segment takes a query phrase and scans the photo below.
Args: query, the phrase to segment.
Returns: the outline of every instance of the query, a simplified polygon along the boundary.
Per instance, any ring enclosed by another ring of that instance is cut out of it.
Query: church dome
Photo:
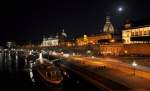
[[[62,37],[63,35],[66,39],[67,35],[64,31],[64,28],[62,31]]]
[[[111,22],[110,21],[110,16],[106,16],[106,20],[103,30],[103,32],[110,33],[114,33],[114,28]]]

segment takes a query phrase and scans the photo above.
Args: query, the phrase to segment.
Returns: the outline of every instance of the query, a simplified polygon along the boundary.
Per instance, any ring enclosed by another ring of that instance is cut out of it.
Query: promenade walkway
[[[89,70],[97,74],[105,77],[119,83],[124,85],[128,87],[134,89],[131,91],[150,91],[150,77],[149,75],[150,69],[146,67],[141,66],[137,66],[136,70],[135,71],[136,74],[134,76],[133,71],[133,69],[131,65],[127,64],[115,59],[107,58],[93,58],[81,56],[72,56],[68,58],[67,59],[66,61],[73,63],[75,65],[77,65]],[[107,68],[104,68],[105,67]]]

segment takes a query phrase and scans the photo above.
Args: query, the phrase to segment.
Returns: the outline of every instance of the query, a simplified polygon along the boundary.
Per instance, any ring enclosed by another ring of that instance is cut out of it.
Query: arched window
[[[148,31],[148,35],[150,35],[150,30],[146,30]]]
[[[132,30],[131,35],[132,36],[134,36],[134,32]]]
[[[146,29],[144,32],[144,35],[148,34],[147,33]]]
[[[138,32],[136,30],[135,32],[135,36],[138,36]]]

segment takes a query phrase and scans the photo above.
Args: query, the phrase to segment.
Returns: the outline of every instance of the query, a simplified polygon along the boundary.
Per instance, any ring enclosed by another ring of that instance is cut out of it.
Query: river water
[[[48,85],[46,84],[38,78],[37,74],[35,73],[31,70],[30,71],[26,69],[25,70],[26,61],[25,57],[24,57],[20,55],[22,53],[12,53],[6,52],[4,53],[0,53],[0,87],[1,91],[6,91],[10,90],[15,91],[99,91],[98,89],[91,84],[79,77],[78,75],[71,72],[67,72],[67,74],[64,78],[63,82],[58,86]]]

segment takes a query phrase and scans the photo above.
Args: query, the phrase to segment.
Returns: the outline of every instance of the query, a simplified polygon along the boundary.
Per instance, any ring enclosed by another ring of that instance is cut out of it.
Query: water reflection
[[[33,73],[31,68],[29,71],[29,75],[32,82],[35,83],[35,79],[33,77]]]
[[[8,52],[4,52],[0,53],[0,71],[3,72],[13,72],[13,69],[15,72],[18,68],[18,58],[19,60],[18,54],[12,54],[9,50]],[[14,70],[14,68],[15,68],[15,69]]]
[[[90,91],[88,90],[90,89],[88,88],[92,86],[83,81],[79,79],[79,77],[67,71],[63,71],[64,77],[63,83],[58,86],[55,86],[50,84],[46,84],[43,80],[42,81],[34,71],[32,68],[32,64],[33,60],[28,60],[25,58],[20,57],[20,54],[18,53],[14,53],[6,52],[4,53],[0,53],[0,71],[5,73],[7,74],[3,74],[4,76],[4,78],[0,78],[1,79],[5,79],[4,82],[9,83],[10,83],[10,85],[6,84],[8,88],[9,87],[16,87],[20,90],[17,91],[23,90],[30,91],[76,91],[83,90]],[[27,70],[24,70],[26,66],[30,68]],[[17,89],[15,88],[16,89],[11,89],[13,90]],[[91,91],[93,91],[93,90],[89,90]],[[0,81],[1,83],[1,80]]]
[[[27,65],[27,59],[25,57],[25,65]]]
[[[8,55],[8,59],[6,63],[7,63],[8,71],[11,72],[12,72],[12,57],[10,53]]]
[[[63,91],[62,88],[63,87],[52,87],[52,88],[48,90],[50,91]]]
[[[1,52],[0,55],[0,71],[2,71],[3,64],[2,66],[3,62],[1,61],[3,60],[2,57],[3,59],[2,55],[3,56]]]
[[[16,54],[15,59],[18,60],[18,54]]]
[[[17,71],[18,68],[18,54],[16,54],[15,59],[15,67]]]

